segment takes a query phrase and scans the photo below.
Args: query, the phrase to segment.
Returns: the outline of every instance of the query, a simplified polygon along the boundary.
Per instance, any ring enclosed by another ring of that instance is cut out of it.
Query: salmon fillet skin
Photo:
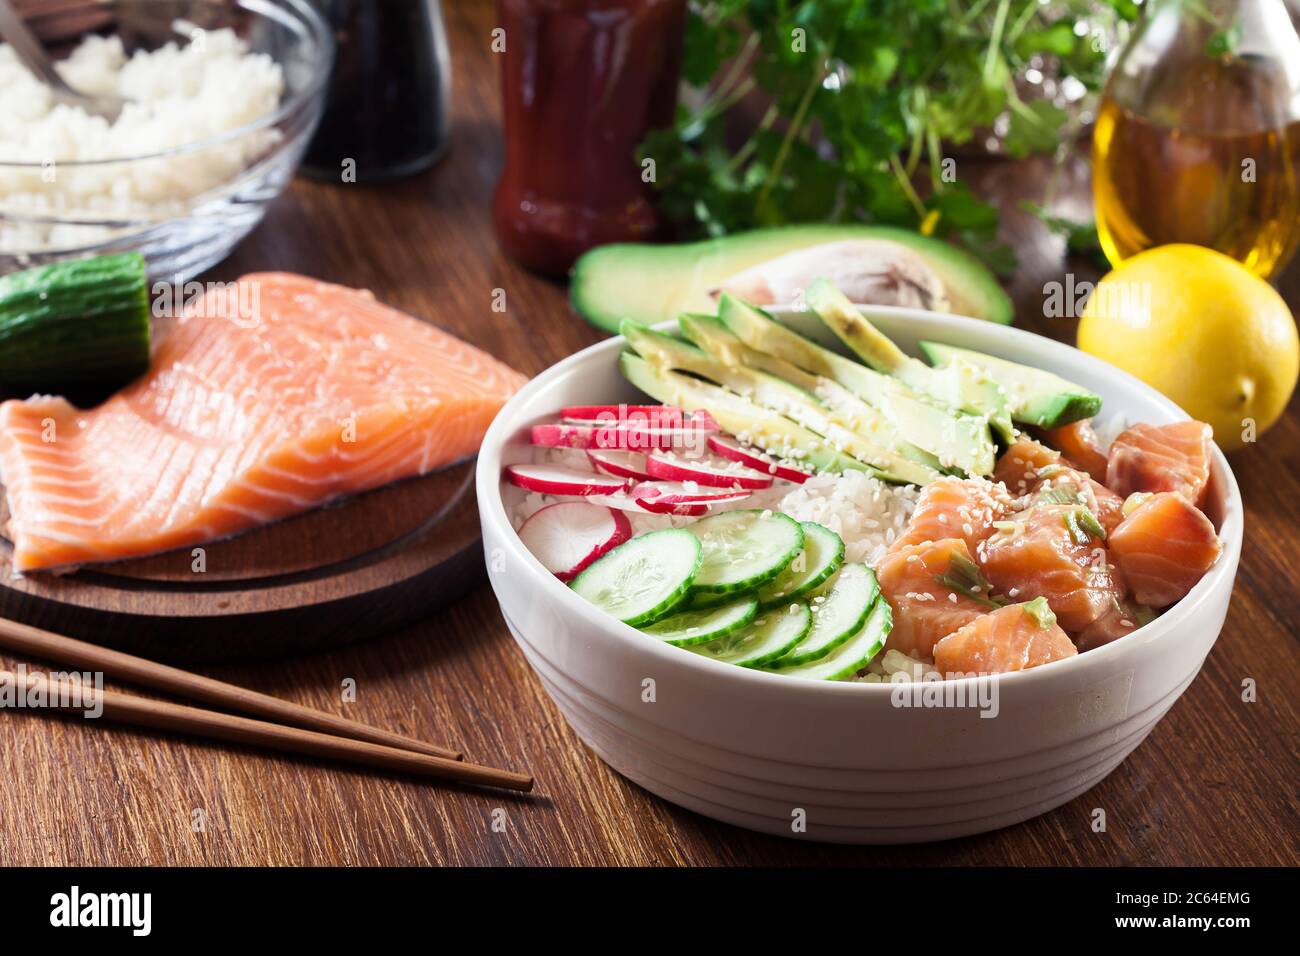
[[[79,410],[60,397],[39,396],[0,404],[0,472],[8,499],[14,571],[27,572],[124,559],[207,542],[315,508],[333,499],[435,470],[475,454],[491,420],[525,378],[485,353],[434,327],[377,302],[371,294],[291,274],[265,273],[242,277],[251,289],[213,291],[191,305],[157,342],[148,372],[94,410]]]

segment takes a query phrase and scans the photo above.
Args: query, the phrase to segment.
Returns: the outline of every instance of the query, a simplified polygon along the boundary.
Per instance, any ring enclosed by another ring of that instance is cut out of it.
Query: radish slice
[[[706,514],[711,506],[742,501],[750,497],[752,492],[742,491],[704,498],[688,495],[664,494],[643,497],[634,495],[635,500],[642,509],[655,513],[694,516]]]
[[[734,461],[718,458],[695,460],[656,450],[647,456],[646,469],[651,477],[673,481],[693,481],[701,485],[724,488],[760,489],[769,487],[773,481],[772,476]]]
[[[519,529],[519,537],[531,553],[550,571],[562,581],[569,581],[598,558],[631,537],[631,522],[623,512],[585,502],[562,502],[544,507],[529,517]]]
[[[690,413],[688,421],[691,425],[712,433],[717,433],[721,431],[719,424],[707,410],[703,409],[698,409]]]
[[[779,462],[771,456],[755,448],[742,444],[733,437],[725,435],[710,435],[708,439],[708,448],[722,457],[742,464],[755,470],[801,484],[811,477],[811,473]]]
[[[571,406],[562,408],[559,413],[561,418],[572,421],[601,422],[639,420],[644,424],[654,423],[656,427],[680,427],[684,413],[680,407],[665,405],[626,405],[605,405]]]
[[[530,438],[533,445],[555,447],[636,450],[685,448],[703,448],[711,432],[703,428],[691,427],[676,429],[639,428],[612,424],[589,423],[585,424],[551,423],[532,426]]]
[[[597,470],[613,476],[636,480],[648,480],[653,477],[647,470],[647,457],[645,453],[608,449],[588,449],[587,456]]]
[[[512,484],[530,491],[546,494],[580,496],[612,494],[621,490],[626,486],[626,481],[558,465],[546,464],[508,466],[505,470],[506,479]]]
[[[745,500],[752,494],[748,491],[726,491],[677,482],[658,481],[641,483],[631,488],[631,495],[643,509],[651,512],[684,515],[698,515],[706,513],[708,506]]]
[[[589,503],[621,511],[634,512],[643,512],[647,510],[642,507],[637,499],[625,492],[621,491],[612,495],[598,495],[588,496],[583,499],[583,503]]]
[[[654,501],[653,499],[636,499],[639,510],[659,514],[669,514],[681,516],[700,517],[708,514],[708,505],[703,503]]]

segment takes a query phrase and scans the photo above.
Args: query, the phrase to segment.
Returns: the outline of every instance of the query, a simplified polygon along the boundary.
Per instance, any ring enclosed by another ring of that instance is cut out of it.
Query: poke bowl
[[[1217,446],[1208,445],[1209,479],[1200,503],[1222,549],[1188,592],[1153,619],[1130,622],[1124,635],[1039,666],[997,675],[986,698],[976,676],[908,684],[861,672],[853,679],[816,680],[763,667],[738,666],[662,640],[599,609],[535,557],[516,531],[528,491],[506,479],[507,470],[537,461],[529,430],[566,407],[646,403],[647,398],[620,373],[620,355],[629,344],[619,336],[572,355],[531,380],[502,410],[484,439],[477,465],[476,485],[488,575],[508,628],[553,701],[582,741],[617,772],[661,798],[714,819],[765,833],[818,841],[873,844],[933,841],[980,833],[1021,822],[1066,803],[1096,785],[1133,751],[1191,683],[1224,624],[1244,534],[1243,510],[1235,478]],[[875,306],[863,314],[909,356],[921,355],[921,342],[938,342],[1054,373],[1099,396],[1104,415],[1160,426],[1188,419],[1176,405],[1124,372],[1067,346],[1024,331],[948,314]],[[807,311],[769,309],[773,319],[849,356]]]

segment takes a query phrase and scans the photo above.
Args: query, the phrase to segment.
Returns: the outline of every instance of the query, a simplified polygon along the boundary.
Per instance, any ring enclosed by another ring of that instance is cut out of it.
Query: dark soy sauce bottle
[[[427,168],[439,159],[448,142],[449,53],[439,0],[315,0],[318,7],[334,29],[338,50],[329,83],[324,114],[304,159],[303,172],[317,179],[340,181],[373,181],[402,177]]]

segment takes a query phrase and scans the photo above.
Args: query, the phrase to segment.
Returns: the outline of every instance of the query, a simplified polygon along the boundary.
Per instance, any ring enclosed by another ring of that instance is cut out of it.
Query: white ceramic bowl
[[[1224,542],[1222,558],[1182,602],[1130,636],[1080,656],[1004,677],[998,683],[998,713],[991,720],[970,707],[904,708],[895,705],[893,686],[815,682],[722,664],[651,639],[594,609],[546,571],[521,544],[506,513],[521,493],[501,481],[502,466],[529,459],[525,426],[564,405],[636,401],[639,394],[619,376],[615,360],[623,341],[615,338],[573,355],[532,380],[502,410],[484,440],[477,467],[477,490],[489,577],[509,628],[548,692],[577,734],[615,770],[662,798],[719,820],[768,833],[834,842],[885,843],[930,841],[978,833],[1020,822],[1063,804],[1098,783],[1137,746],[1195,677],[1224,622],[1241,551],[1243,515],[1237,484],[1225,459],[1216,449],[1207,509]],[[1130,422],[1166,423],[1187,417],[1174,404],[1127,374],[1081,352],[1024,331],[974,320],[913,310],[880,308],[868,312],[881,329],[912,354],[919,339],[936,339],[1057,372],[1098,392],[1104,399],[1103,416],[1121,411]],[[795,313],[784,318],[795,326],[809,321]]]

